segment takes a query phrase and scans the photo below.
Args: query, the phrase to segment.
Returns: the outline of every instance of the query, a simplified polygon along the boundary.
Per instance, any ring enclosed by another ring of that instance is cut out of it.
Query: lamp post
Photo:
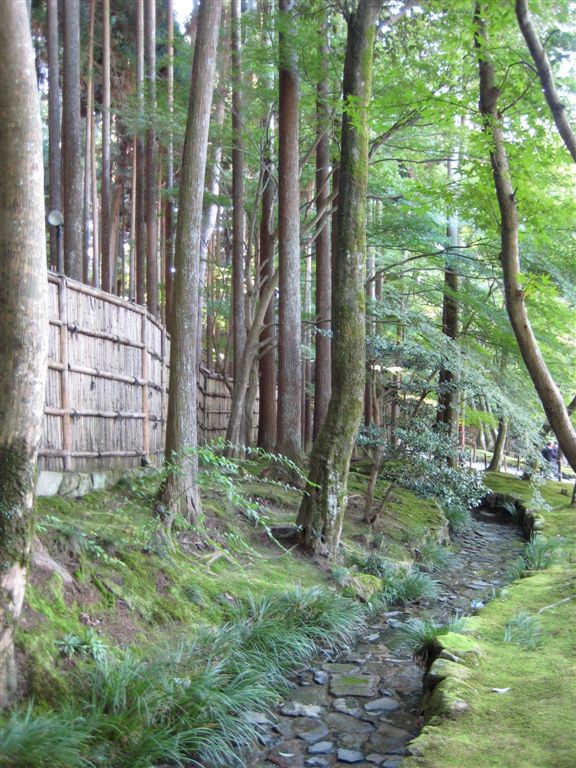
[[[58,274],[64,274],[64,268],[62,246],[62,230],[64,222],[64,218],[62,212],[57,209],[54,210],[50,211],[47,217],[48,223],[52,226],[56,227],[57,249],[57,259],[56,270]]]

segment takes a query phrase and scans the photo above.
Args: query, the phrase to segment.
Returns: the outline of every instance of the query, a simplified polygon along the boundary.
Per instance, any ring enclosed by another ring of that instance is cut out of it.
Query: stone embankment
[[[249,764],[254,768],[329,768],[354,765],[358,768],[399,768],[408,744],[417,735],[422,724],[421,708],[423,670],[414,662],[411,652],[400,645],[400,628],[407,619],[417,617],[446,622],[454,616],[475,613],[505,581],[505,571],[522,548],[523,540],[519,527],[487,520],[493,516],[480,513],[469,530],[453,538],[453,545],[458,557],[457,563],[436,577],[440,586],[440,598],[434,602],[428,601],[399,610],[391,610],[371,619],[368,631],[355,646],[336,658],[324,657],[314,667],[300,672],[296,687],[278,710],[274,720],[260,713],[249,713],[258,725],[262,750]]]

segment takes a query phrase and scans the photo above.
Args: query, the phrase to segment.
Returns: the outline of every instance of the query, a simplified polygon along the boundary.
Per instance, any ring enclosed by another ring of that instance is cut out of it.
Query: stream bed
[[[296,685],[276,712],[274,721],[259,713],[249,713],[258,727],[262,749],[248,764],[253,768],[303,768],[343,766],[397,768],[401,765],[406,746],[418,733],[421,727],[422,669],[414,661],[410,650],[400,647],[399,627],[410,618],[424,618],[443,623],[457,616],[472,614],[492,597],[495,589],[504,585],[506,570],[520,552],[524,543],[520,529],[515,525],[493,522],[487,514],[474,515],[472,525],[468,530],[452,536],[452,547],[458,558],[456,564],[434,576],[440,587],[439,599],[384,612],[371,617],[367,631],[352,648],[335,657],[319,658],[315,667],[299,672]]]

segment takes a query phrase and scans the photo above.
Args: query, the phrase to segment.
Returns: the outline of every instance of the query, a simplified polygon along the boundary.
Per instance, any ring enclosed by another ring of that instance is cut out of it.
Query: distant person
[[[541,453],[543,457],[548,463],[554,477],[557,478],[558,474],[558,449],[552,441],[548,441],[546,445],[542,450]]]

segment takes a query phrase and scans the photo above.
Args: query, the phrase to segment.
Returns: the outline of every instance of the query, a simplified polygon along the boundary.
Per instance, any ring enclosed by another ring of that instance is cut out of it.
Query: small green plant
[[[91,629],[85,638],[81,638],[71,633],[66,635],[60,640],[56,640],[55,643],[61,654],[71,659],[74,655],[89,656],[98,662],[103,662],[107,654],[107,647],[103,640]]]
[[[329,581],[339,587],[345,587],[350,581],[350,570],[345,566],[342,565],[338,566],[333,566],[328,573],[328,577]]]
[[[446,569],[455,565],[458,559],[454,552],[437,542],[430,541],[422,544],[418,549],[418,559],[422,567],[428,571],[441,571]]]
[[[523,577],[532,571],[544,570],[551,567],[562,559],[565,554],[562,548],[563,541],[560,537],[548,538],[541,534],[537,534],[526,544],[522,553],[511,565],[507,571],[507,578],[512,581]]]
[[[49,765],[53,768],[80,768],[86,765],[83,755],[90,737],[88,724],[83,718],[77,717],[70,718],[56,714],[44,714],[34,713],[30,704],[25,711],[14,711],[0,726],[0,767],[5,768],[44,768]]]
[[[508,621],[505,626],[504,633],[504,641],[518,645],[526,650],[533,650],[539,647],[542,643],[542,628],[540,623],[536,617],[522,611]]]
[[[391,605],[398,604],[402,605],[424,599],[435,599],[438,595],[438,584],[429,575],[411,568],[409,571],[404,574],[389,579],[383,591],[383,598],[387,605]]]
[[[423,666],[428,667],[438,651],[435,644],[436,638],[449,632],[462,633],[465,629],[465,621],[461,618],[452,619],[448,624],[440,624],[431,619],[424,620],[415,618],[407,620],[399,630],[402,644],[412,650],[415,660]]]
[[[384,578],[396,577],[402,569],[397,562],[390,559],[379,553],[371,553],[365,558],[361,558],[355,557],[350,560],[354,564],[360,572]]]

